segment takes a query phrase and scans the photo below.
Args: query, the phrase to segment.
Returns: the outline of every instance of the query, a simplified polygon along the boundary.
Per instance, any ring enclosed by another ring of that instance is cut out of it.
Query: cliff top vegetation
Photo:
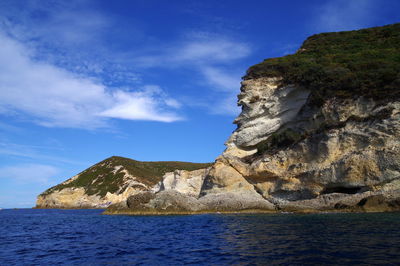
[[[326,33],[319,34],[309,37],[295,54],[289,55],[283,57],[267,59],[249,69],[244,79],[263,77],[283,77],[282,85],[293,84],[304,86],[312,90],[310,99],[316,104],[322,104],[324,100],[332,96],[343,97],[351,97],[357,95],[361,95],[379,100],[384,98],[391,97],[400,98],[400,23],[353,31]]]

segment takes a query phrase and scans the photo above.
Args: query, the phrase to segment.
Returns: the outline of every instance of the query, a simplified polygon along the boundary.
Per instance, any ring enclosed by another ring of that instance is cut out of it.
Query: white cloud
[[[59,170],[53,166],[40,164],[24,164],[20,165],[0,167],[0,178],[5,178],[14,180],[21,183],[39,183],[46,184],[50,182],[59,172]]]
[[[220,68],[208,66],[206,66],[201,68],[201,70],[204,76],[205,76],[209,83],[215,85],[217,89],[219,89],[230,92],[234,91],[237,92],[240,86],[241,79],[240,78],[240,74],[231,72],[232,73],[225,73],[228,71],[225,71]]]
[[[208,63],[206,64],[213,63],[229,62],[231,61],[242,58],[248,55],[250,51],[249,47],[245,44],[240,42],[236,42],[221,38],[215,38],[217,39],[196,40],[186,43],[177,51],[176,56],[171,58],[175,61],[182,62],[187,62]]]
[[[118,118],[136,120],[149,120],[165,122],[171,122],[183,119],[177,115],[173,113],[168,113],[168,111],[158,110],[158,107],[163,105],[175,107],[179,105],[173,100],[167,99],[167,100],[155,98],[153,93],[146,92],[130,92],[118,91],[113,94],[113,98],[118,102],[118,104],[98,114],[102,117]]]
[[[220,92],[220,97],[216,98],[215,103],[207,106],[212,109],[212,113],[234,115],[238,113],[239,109],[236,105],[236,96],[239,91],[241,78],[242,74],[232,67],[233,63],[248,56],[251,52],[250,46],[243,42],[237,41],[221,36],[217,36],[214,34],[200,33],[202,34],[192,34],[187,40],[176,43],[173,47],[162,49],[160,54],[155,52],[153,55],[134,58],[135,64],[139,65],[142,67],[184,68],[188,66],[200,75],[203,83],[207,84],[211,90]]]
[[[352,30],[361,28],[369,26],[369,25],[374,18],[375,7],[378,0],[333,0],[328,2],[319,9],[317,18],[316,23],[317,28],[321,31],[335,31]]]
[[[79,77],[72,73],[51,64],[32,60],[33,52],[12,38],[0,33],[0,61],[4,62],[0,66],[0,112],[7,113],[14,112],[28,114],[36,123],[46,126],[90,128],[103,127],[107,125],[107,117],[136,120],[149,120],[165,122],[172,122],[181,118],[169,109],[172,105],[167,101],[172,101],[163,93],[143,90],[139,92],[133,92],[121,90],[113,90],[91,79]]]
[[[24,55],[28,62],[23,69],[39,73],[38,65],[47,65],[51,70],[48,77],[53,77],[53,83],[58,80],[58,93],[64,96],[72,80],[76,81],[75,90],[69,89],[76,98],[63,102],[50,97],[45,101],[48,93],[34,93],[41,101],[31,98],[32,101],[21,104],[21,99],[0,100],[0,113],[21,112],[32,114],[36,123],[47,126],[87,127],[93,128],[106,126],[109,118],[138,119],[143,116],[150,120],[165,121],[174,121],[181,118],[175,112],[181,105],[178,101],[162,94],[150,95],[143,93],[130,93],[123,90],[113,93],[108,87],[121,86],[136,86],[144,82],[139,72],[142,67],[149,67],[190,69],[193,74],[192,80],[203,85],[207,84],[211,90],[220,92],[221,98],[230,97],[231,91],[238,92],[240,77],[243,73],[232,73],[235,63],[249,55],[251,51],[249,44],[237,39],[215,33],[194,31],[189,32],[180,39],[166,44],[134,25],[130,25],[129,32],[121,28],[117,18],[110,13],[97,8],[95,2],[74,0],[61,2],[34,0],[19,2],[7,0],[0,2],[0,28],[18,41],[24,44],[19,51],[24,50],[29,56]],[[80,84],[85,83],[86,90],[96,93],[100,101],[83,100],[75,91],[82,91]],[[129,40],[132,44],[131,49],[122,50],[116,45],[110,45],[110,36],[115,44],[122,40]],[[25,72],[17,74],[15,79],[22,85],[22,80],[34,84],[30,79],[25,79]],[[139,110],[128,103],[135,104],[147,103],[146,108]],[[130,99],[117,103],[122,94]],[[101,84],[87,78],[94,77],[101,79]],[[33,52],[28,54],[27,47],[33,48]],[[41,103],[42,107],[32,107],[37,103]],[[41,82],[48,87],[51,82]],[[139,94],[145,98],[137,99]],[[47,63],[38,63],[37,59]],[[32,92],[23,97],[32,96]],[[13,104],[5,106],[4,102]],[[12,60],[11,55],[5,58]],[[58,112],[62,108],[65,112]],[[217,72],[222,75],[218,77]]]
[[[219,98],[217,103],[212,105],[211,113],[216,114],[238,115],[240,113],[240,109],[237,105],[237,95],[239,91],[241,79],[240,78],[240,74],[236,72],[228,71],[224,69],[210,66],[211,67],[203,67],[202,70],[203,74],[208,82],[214,89],[223,93],[223,97]]]
[[[140,84],[141,78],[132,64],[118,64],[116,57],[124,58],[119,49],[109,43],[119,43],[120,38],[125,39],[127,29],[117,26],[118,17],[96,7],[97,3],[91,1],[71,0],[67,1],[29,0],[25,1],[1,0],[0,5],[0,26],[1,30],[26,46],[34,49],[36,58],[60,67],[82,77],[93,77],[100,78],[103,84],[107,86],[118,86],[122,84],[129,86]],[[130,40],[139,38],[138,29],[133,25],[129,26]]]
[[[230,63],[233,61],[246,57],[250,54],[250,47],[245,43],[231,40],[221,36],[209,35],[204,36],[196,36],[186,40],[176,43],[170,47],[165,47],[156,51],[152,51],[151,55],[140,56],[133,58],[133,61],[141,67],[178,67],[187,65],[196,66]]]
[[[33,0],[21,2],[5,0],[0,3],[0,24],[10,33],[22,41],[34,41],[38,39],[43,43],[54,45],[56,43],[63,46],[69,45],[76,46],[101,37],[101,33],[110,26],[111,23],[109,19],[98,11],[94,11],[88,6],[86,1],[53,1]]]

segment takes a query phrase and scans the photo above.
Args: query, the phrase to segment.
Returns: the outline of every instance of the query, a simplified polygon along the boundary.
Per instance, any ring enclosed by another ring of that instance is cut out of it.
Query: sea
[[[221,214],[153,216],[110,216],[102,215],[102,210],[75,210],[5,209],[0,211],[0,265],[348,265],[352,264],[375,265],[400,265],[400,213],[352,214],[348,213],[338,214]]]

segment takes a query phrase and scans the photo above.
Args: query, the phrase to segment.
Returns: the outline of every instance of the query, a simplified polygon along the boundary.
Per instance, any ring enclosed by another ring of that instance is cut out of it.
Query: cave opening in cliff
[[[322,194],[338,193],[349,194],[355,194],[364,192],[369,190],[369,188],[364,186],[347,187],[341,186],[336,186],[332,187],[328,187],[324,189],[321,193]]]

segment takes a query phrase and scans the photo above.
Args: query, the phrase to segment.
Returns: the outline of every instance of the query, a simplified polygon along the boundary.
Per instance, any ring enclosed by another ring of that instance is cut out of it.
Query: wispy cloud
[[[150,55],[146,55],[134,58],[133,61],[138,65],[145,68],[186,68],[189,66],[201,78],[203,82],[209,89],[219,92],[221,97],[212,106],[212,113],[236,115],[240,109],[236,105],[236,96],[239,90],[242,73],[232,66],[236,62],[250,55],[251,51],[250,45],[241,41],[231,39],[225,36],[221,36],[214,34],[201,32],[199,33],[191,34],[184,39],[176,43],[170,47],[166,47],[159,52],[154,52]]]
[[[357,29],[368,26],[373,22],[375,9],[376,6],[379,1],[377,0],[332,0],[327,2],[317,10],[318,13],[317,18],[315,21],[316,28],[321,31],[333,31],[352,30]]]
[[[37,164],[22,164],[20,165],[6,166],[0,168],[0,178],[4,178],[11,179],[17,182],[25,184],[26,183],[36,183],[47,184],[51,182],[51,179],[55,178],[59,171],[58,169],[54,167],[49,165]]]
[[[134,71],[134,67],[130,65],[122,65],[115,62],[116,53],[109,44],[109,38],[116,39],[125,34],[116,33],[120,27],[117,26],[113,16],[102,11],[96,7],[97,1],[86,1],[72,0],[68,1],[36,0],[19,1],[5,0],[0,2],[0,29],[16,40],[35,51],[34,58],[62,68],[82,77],[94,77],[99,79],[108,86],[117,86],[121,84],[137,85],[141,80],[140,74]],[[134,32],[133,25],[128,30]]]
[[[5,40],[19,46],[11,51],[1,47],[2,60],[9,60],[13,64],[3,66],[10,78],[8,85],[16,86],[15,92],[21,97],[7,95],[0,103],[0,113],[4,114],[31,115],[30,119],[40,125],[56,127],[95,128],[108,126],[107,121],[112,118],[169,122],[183,119],[176,109],[182,104],[176,99],[168,96],[164,93],[152,93],[147,91],[142,75],[148,75],[143,70],[150,68],[159,68],[172,70],[189,69],[194,74],[191,80],[205,89],[219,92],[220,96],[213,106],[220,106],[219,101],[225,101],[238,93],[242,71],[238,69],[236,63],[245,58],[251,53],[251,45],[239,39],[215,32],[211,32],[191,30],[167,43],[163,42],[131,25],[129,29],[129,41],[135,44],[128,49],[119,49],[109,43],[111,38],[117,44],[128,32],[118,31],[117,20],[110,14],[100,11],[92,1],[73,1],[61,2],[32,0],[25,3],[6,0],[0,3],[0,27],[3,31],[0,41]],[[135,88],[135,90],[123,89],[113,89],[120,86]],[[22,65],[13,62],[14,58],[19,58]],[[22,68],[17,74],[15,68]],[[231,103],[235,108],[236,100]]]
[[[229,63],[239,59],[241,59],[249,55],[251,51],[249,45],[243,42],[232,40],[224,36],[220,36],[215,34],[200,33],[196,34],[192,34],[184,39],[156,51],[150,51],[151,54],[136,57],[131,60],[143,67],[178,67],[187,65],[198,66]]]
[[[76,46],[101,38],[101,33],[109,27],[111,27],[111,23],[107,16],[105,16],[99,12],[87,7],[88,1],[78,1],[74,0],[68,1],[59,1],[31,0],[20,2],[5,0],[0,3],[0,26],[10,34],[21,41],[28,42],[37,46],[45,45]]]
[[[8,36],[0,33],[0,61],[8,63],[0,64],[0,110],[4,115],[13,112],[28,115],[38,124],[46,126],[85,128],[95,128],[107,126],[107,118],[113,118],[137,120],[148,120],[166,122],[178,121],[180,117],[171,110],[171,105],[166,103],[172,101],[163,93],[157,93],[143,89],[134,91],[109,88],[94,80],[89,78],[80,77],[66,70],[49,63],[37,61],[32,58],[33,51]]]
[[[28,159],[29,160],[36,160],[47,161],[58,164],[85,165],[88,163],[80,161],[68,159],[54,154],[54,150],[58,153],[63,149],[62,147],[52,146],[46,146],[32,145],[20,144],[8,142],[0,142],[0,155],[4,155],[8,157],[6,158],[14,157],[18,158],[19,161]]]
[[[218,37],[212,37],[212,39],[202,38],[185,43],[182,46],[176,53],[175,57],[172,57],[172,60],[182,63],[185,62],[201,64],[219,63],[228,62],[245,57],[249,54],[250,50],[247,44],[226,39],[216,36]]]
[[[237,105],[237,95],[239,91],[242,73],[233,70],[229,71],[221,67],[206,66],[201,68],[202,73],[208,82],[214,89],[223,92],[223,97],[219,99],[217,103],[212,105],[210,109],[212,114],[227,115],[231,115],[235,116],[239,114],[240,109]]]
[[[240,78],[240,74],[233,71],[228,71],[221,68],[209,66],[205,66],[201,68],[202,73],[206,78],[210,84],[213,84],[216,88],[216,89],[225,91],[230,92],[234,91],[237,92],[237,90],[240,85],[241,80]]]
[[[17,133],[23,132],[24,131],[20,128],[13,125],[8,124],[6,123],[0,122],[0,131],[8,132]],[[1,113],[2,113],[1,109],[0,112]],[[5,112],[5,111],[6,110],[2,111]],[[1,142],[0,144],[1,146]]]
[[[235,116],[239,115],[240,111],[240,109],[237,104],[237,94],[235,93],[232,93],[228,94],[218,102],[218,105],[214,106],[211,110],[212,115],[213,114],[224,115],[230,115]]]

